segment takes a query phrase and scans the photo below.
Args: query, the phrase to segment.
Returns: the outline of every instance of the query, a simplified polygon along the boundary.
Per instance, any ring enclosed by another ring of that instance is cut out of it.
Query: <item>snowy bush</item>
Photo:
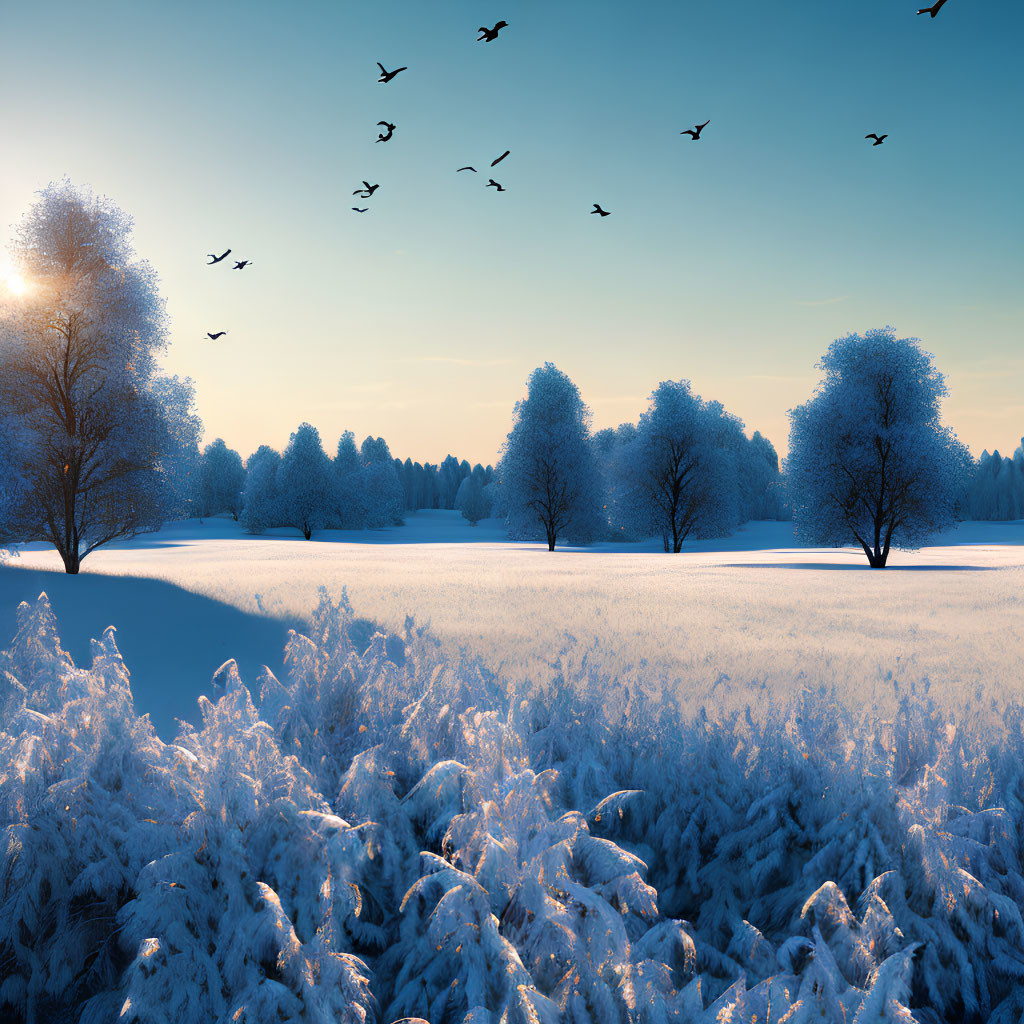
[[[324,593],[307,635],[292,633],[281,680],[267,670],[247,687],[232,661],[218,669],[196,725],[182,724],[173,744],[164,742],[135,708],[113,628],[94,644],[89,668],[78,668],[63,648],[46,597],[19,609],[19,631],[0,661],[0,1019],[14,1021],[197,1021],[388,1022],[408,1016],[433,1022],[660,1022],[1010,1024],[1024,1014],[1024,706],[996,706],[980,691],[959,707],[939,707],[925,688],[899,692],[896,711],[844,705],[824,686],[752,710],[707,706],[694,716],[607,675],[590,653],[569,642],[551,661],[551,677],[534,683],[499,677],[465,656],[453,657],[410,619],[400,635],[365,635],[345,599],[334,605]]]

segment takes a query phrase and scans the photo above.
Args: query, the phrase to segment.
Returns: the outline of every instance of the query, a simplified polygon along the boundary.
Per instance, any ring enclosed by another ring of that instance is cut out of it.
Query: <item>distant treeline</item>
[[[966,520],[998,520],[1003,521],[1024,519],[1024,437],[1016,450],[1012,458],[1001,456],[997,449],[990,454],[986,449],[979,459],[964,502],[963,513]]]
[[[317,429],[305,422],[293,433],[283,454],[264,444],[245,461],[219,438],[175,467],[179,513],[184,518],[229,514],[252,534],[260,534],[273,527],[296,527],[308,539],[316,529],[373,529],[402,524],[406,512],[420,508],[459,509],[472,524],[490,514],[493,469],[449,456],[438,466],[393,458],[385,439],[369,436],[357,448],[352,431],[342,433],[333,459],[327,455]]]

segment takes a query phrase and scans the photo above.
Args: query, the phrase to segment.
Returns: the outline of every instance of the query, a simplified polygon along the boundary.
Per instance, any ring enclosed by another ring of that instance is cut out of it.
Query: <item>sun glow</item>
[[[17,296],[22,296],[27,291],[28,285],[22,276],[11,266],[0,268],[0,273],[7,291],[12,295]]]

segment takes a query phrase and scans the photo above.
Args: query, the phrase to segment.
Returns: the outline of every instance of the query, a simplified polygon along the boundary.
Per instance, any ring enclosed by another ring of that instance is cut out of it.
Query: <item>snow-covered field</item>
[[[113,622],[132,673],[137,702],[167,731],[173,715],[190,716],[214,669],[228,657],[237,658],[247,679],[264,663],[279,670],[287,626],[308,622],[322,585],[336,598],[346,587],[356,615],[398,630],[410,614],[448,643],[461,645],[514,678],[548,679],[552,658],[574,637],[610,673],[653,692],[668,686],[686,707],[706,702],[759,706],[767,693],[781,698],[795,683],[834,686],[847,703],[893,698],[892,678],[907,684],[929,679],[935,696],[957,698],[979,686],[996,697],[1020,694],[1024,633],[1020,626],[1024,588],[1024,523],[967,523],[920,552],[894,552],[886,571],[871,571],[859,551],[795,548],[788,523],[754,523],[725,540],[697,543],[678,556],[667,556],[651,544],[547,552],[541,544],[510,543],[493,520],[472,529],[456,512],[416,512],[402,528],[362,533],[326,531],[307,543],[291,530],[250,538],[231,520],[189,521],[91,555],[80,578],[65,578],[53,551],[27,550],[0,569],[0,639],[12,636],[16,603],[48,591],[70,651],[83,660],[89,639]]]

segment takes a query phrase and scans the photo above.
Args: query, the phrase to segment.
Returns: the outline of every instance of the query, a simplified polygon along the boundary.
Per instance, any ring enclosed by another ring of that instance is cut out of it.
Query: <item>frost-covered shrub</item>
[[[94,645],[90,667],[78,669],[63,648],[47,600],[19,608],[19,632],[0,659],[0,1017],[13,1021],[226,1021],[361,1022],[417,1017],[433,1022],[690,1022],[1011,1023],[1024,1014],[1024,707],[994,707],[980,695],[958,709],[939,708],[926,691],[902,692],[895,714],[842,705],[831,691],[810,686],[794,700],[738,711],[707,706],[694,716],[607,675],[593,654],[570,643],[552,660],[552,676],[535,684],[503,678],[464,656],[454,658],[410,620],[400,635],[365,635],[348,604],[323,597],[307,635],[291,634],[282,679],[265,670],[249,690],[232,661],[218,669],[199,721],[166,744],[137,713],[112,628]]]

